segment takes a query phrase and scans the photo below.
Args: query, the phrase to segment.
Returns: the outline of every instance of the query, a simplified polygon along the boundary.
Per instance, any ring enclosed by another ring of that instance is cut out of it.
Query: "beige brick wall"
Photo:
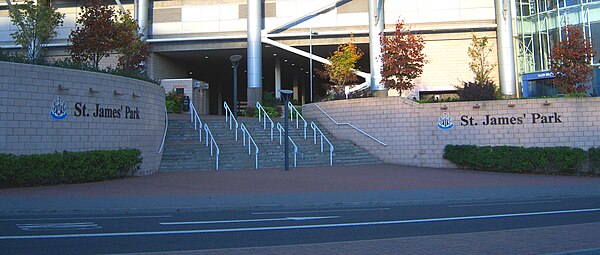
[[[317,120],[336,137],[351,140],[367,150],[385,162],[406,165],[426,167],[457,167],[443,158],[444,147],[448,144],[458,145],[466,144],[484,146],[489,145],[494,146],[505,145],[529,147],[569,146],[587,149],[594,146],[600,146],[600,126],[596,124],[600,119],[600,98],[567,98],[463,102],[420,104],[398,97],[366,98],[318,103],[320,107],[338,122],[349,122],[388,145],[383,146],[347,126],[337,126],[313,104],[305,105],[302,112],[306,118]],[[455,126],[447,131],[437,127],[438,121],[444,112],[450,115]],[[496,118],[514,118],[514,124],[496,125],[486,125],[486,115]],[[533,116],[553,116],[549,120],[559,116],[561,122],[549,123],[542,123],[541,117],[533,124]],[[468,120],[473,117],[473,126]],[[480,107],[474,108],[477,103]]]
[[[165,124],[164,91],[161,87],[155,84],[128,78],[98,73],[50,67],[0,62],[0,153],[25,154],[51,153],[57,151],[83,151],[103,149],[136,148],[141,150],[143,159],[140,174],[150,174],[158,171],[162,155],[158,153],[162,140]],[[60,96],[67,104],[67,117],[62,120],[54,120],[50,115],[52,102]],[[120,113],[118,117],[94,117],[97,103],[102,108],[118,109]],[[78,102],[86,105],[88,116],[77,116],[75,106]],[[139,111],[139,119],[126,116],[126,107]],[[99,93],[90,93],[90,88]],[[66,89],[59,91],[59,85]]]

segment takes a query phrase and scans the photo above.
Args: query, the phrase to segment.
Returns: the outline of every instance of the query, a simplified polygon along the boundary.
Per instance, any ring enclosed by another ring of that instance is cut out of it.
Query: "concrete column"
[[[497,42],[498,58],[499,80],[502,94],[509,97],[516,97],[516,79],[514,50],[512,18],[512,12],[511,7],[514,1],[510,0],[495,0],[495,5],[497,29]]]
[[[382,82],[381,69],[383,65],[380,57],[382,52],[381,49],[381,38],[383,35],[385,25],[384,16],[384,5],[383,0],[368,0],[369,22],[369,43],[370,65],[370,87],[374,96],[387,96],[387,90]]]
[[[281,99],[281,93],[279,92],[281,89],[281,66],[280,57],[276,56],[275,59],[275,98],[280,99]]]
[[[148,11],[149,5],[148,0],[137,0],[138,5],[136,9],[137,9],[138,13],[137,14],[137,18],[139,29],[139,33],[143,34],[144,38],[148,38],[149,32],[147,31],[148,23]]]
[[[248,99],[248,106],[254,106],[257,101],[262,102],[262,50],[261,35],[262,23],[261,6],[262,0],[248,0],[247,37],[247,63],[248,67],[247,72],[248,78],[248,87],[247,91]]]
[[[293,99],[297,101],[298,101],[299,95],[299,78],[298,74],[294,72],[293,77]]]

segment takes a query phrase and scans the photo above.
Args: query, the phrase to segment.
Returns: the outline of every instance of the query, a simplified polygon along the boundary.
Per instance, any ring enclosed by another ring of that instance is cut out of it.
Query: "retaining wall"
[[[81,151],[126,148],[136,148],[142,151],[143,162],[139,174],[145,175],[157,172],[162,156],[158,151],[161,143],[165,126],[164,90],[155,84],[129,78],[99,73],[33,65],[0,62],[0,153],[25,154],[51,153],[57,151]],[[59,110],[51,111],[54,104],[56,109],[64,108],[65,115],[61,115]]]
[[[309,119],[316,119],[336,137],[352,140],[385,162],[405,165],[440,168],[457,166],[443,158],[444,147],[448,144],[459,145],[499,146],[504,145],[531,147],[542,147],[565,146],[587,149],[594,146],[600,146],[600,97],[507,100],[421,104],[399,97],[365,98],[325,102],[316,104],[338,122],[349,122],[388,145],[386,146],[380,144],[346,125],[338,126],[313,104],[304,106],[303,115]],[[444,112],[452,119],[443,118]]]

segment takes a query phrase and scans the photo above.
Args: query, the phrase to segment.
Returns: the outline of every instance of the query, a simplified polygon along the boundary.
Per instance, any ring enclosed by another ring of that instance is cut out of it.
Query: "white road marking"
[[[30,224],[16,224],[18,228],[24,231],[38,231],[59,230],[77,230],[98,229],[102,228],[96,224],[92,222],[82,222],[80,223],[52,223]]]
[[[173,216],[169,215],[158,215],[156,216],[116,216],[94,217],[77,217],[69,218],[71,217],[53,218],[21,218],[23,219],[16,218],[0,219],[0,221],[35,221],[56,220],[80,220],[101,219],[133,219],[154,218],[170,218]]]
[[[258,222],[281,221],[297,221],[314,220],[327,219],[338,218],[341,216],[324,216],[320,217],[288,217],[284,218],[262,219],[256,219],[234,220],[230,220],[210,221],[206,221],[184,222],[160,222],[160,225],[184,225],[215,224],[238,223]]]
[[[313,225],[280,226],[268,227],[240,228],[216,229],[187,230],[171,231],[130,232],[112,233],[67,234],[49,235],[13,236],[0,236],[0,240],[31,239],[69,238],[100,237],[144,236],[153,235],[172,235],[191,234],[214,233],[239,232],[277,230],[306,229],[324,228],[347,227],[400,224],[415,223],[440,222],[462,220],[501,218],[514,217],[564,214],[594,212],[599,212],[600,208],[592,208],[590,209],[562,210],[560,211],[546,211],[523,213],[501,214],[488,215],[468,216],[450,217],[423,219],[403,220],[368,222],[344,223],[323,224]]]
[[[311,213],[319,213],[340,212],[350,212],[369,211],[373,211],[390,210],[390,208],[373,208],[371,209],[350,209],[330,210],[324,210],[304,211],[291,211],[271,212],[260,212],[250,213],[253,215],[263,215],[282,214],[290,214]]]
[[[496,203],[489,203],[471,204],[457,205],[453,205],[447,206],[451,208],[460,207],[468,207],[487,206],[506,205],[514,205],[533,204],[550,203],[554,203],[561,202],[560,200],[550,200],[546,201],[538,201],[520,202],[516,202]]]

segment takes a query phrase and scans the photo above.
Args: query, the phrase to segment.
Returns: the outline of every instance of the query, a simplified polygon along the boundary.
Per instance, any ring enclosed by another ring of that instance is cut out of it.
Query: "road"
[[[314,207],[301,209],[204,211],[157,213],[133,213],[59,214],[2,215],[0,219],[0,245],[3,254],[102,254],[155,252],[200,250],[253,247],[274,247],[278,249],[291,245],[349,243],[366,240],[398,240],[416,237],[423,238],[428,244],[435,245],[436,237],[452,235],[460,237],[475,233],[504,233],[515,230],[554,229],[549,227],[557,227],[557,233],[548,233],[544,236],[530,236],[531,246],[522,248],[528,253],[538,253],[574,250],[584,250],[583,254],[600,254],[600,242],[590,244],[585,242],[575,243],[567,237],[572,234],[597,235],[596,233],[578,233],[577,226],[600,223],[600,197],[581,198],[541,199],[527,201],[507,199],[503,201],[452,204],[410,205],[383,207],[323,208]],[[492,242],[472,243],[473,239],[464,238],[461,245],[466,246],[468,251],[476,251],[475,247],[487,253],[510,253]],[[556,250],[544,249],[544,237]],[[565,232],[563,228],[573,226],[573,233]],[[447,250],[438,253],[453,253],[449,245]],[[534,245],[541,240],[541,245]]]

